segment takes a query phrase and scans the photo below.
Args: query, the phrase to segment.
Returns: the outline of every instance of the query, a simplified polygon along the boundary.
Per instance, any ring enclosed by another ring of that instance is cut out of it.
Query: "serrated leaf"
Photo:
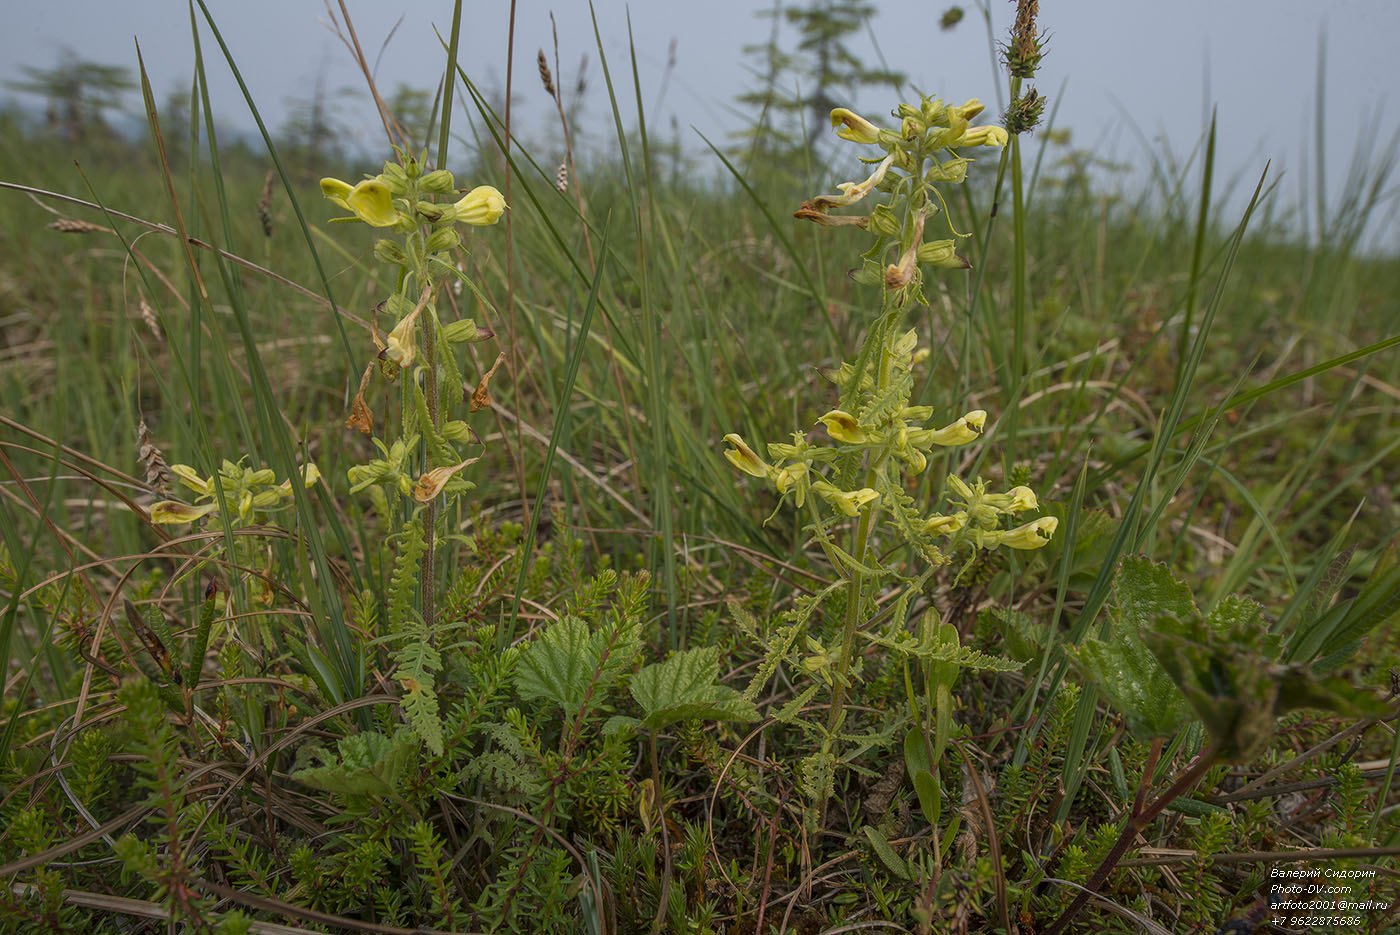
[[[1070,652],[1080,670],[1124,717],[1130,731],[1141,740],[1171,736],[1189,721],[1189,712],[1178,681],[1144,642],[1144,632],[1180,615],[1193,620],[1197,613],[1188,588],[1172,576],[1168,568],[1139,557],[1124,560],[1114,581],[1114,605],[1110,608],[1108,629],[1103,639],[1087,639]]]
[[[603,736],[607,737],[623,733],[634,733],[641,725],[641,721],[637,718],[625,715],[614,715],[605,721],[601,730]]]
[[[1189,720],[1184,698],[1171,677],[1139,637],[1126,626],[1119,625],[1112,629],[1107,640],[1087,640],[1071,651],[1077,666],[1124,718],[1130,731],[1140,740],[1171,736]]]
[[[1141,555],[1123,560],[1114,580],[1115,608],[1117,618],[1138,632],[1153,625],[1162,617],[1184,620],[1199,616],[1188,586],[1174,577],[1167,565],[1154,563]]]
[[[586,699],[599,704],[630,662],[635,649],[635,629],[624,621],[616,625],[629,631],[609,630],[592,633],[584,620],[571,616],[552,624],[521,652],[516,672],[516,685],[523,698],[542,698],[557,704],[569,715],[577,714]]]
[[[377,732],[369,731],[343,738],[337,742],[335,757],[321,751],[325,765],[294,771],[292,777],[303,784],[325,791],[349,796],[364,795],[386,795],[394,793],[416,755],[418,740],[406,731],[401,731],[391,738]]]
[[[718,683],[718,646],[705,646],[681,652],[662,662],[646,666],[633,676],[630,687],[632,695],[645,712],[643,725],[654,730],[679,721],[693,719],[752,721],[758,718],[757,708],[737,691]]]

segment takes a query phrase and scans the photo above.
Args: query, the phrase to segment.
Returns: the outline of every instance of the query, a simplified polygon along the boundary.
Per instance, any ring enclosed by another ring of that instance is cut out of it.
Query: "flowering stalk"
[[[930,356],[918,346],[918,333],[900,326],[905,310],[923,302],[924,268],[963,270],[971,267],[957,249],[961,236],[948,220],[941,185],[963,182],[970,159],[962,153],[978,147],[1004,147],[1008,134],[1000,126],[971,126],[983,106],[975,99],[958,106],[925,98],[897,108],[898,129],[883,128],[843,107],[831,112],[832,125],[842,139],[884,151],[863,160],[875,167],[865,179],[839,184],[840,195],[819,195],[803,203],[794,216],[828,227],[861,229],[872,242],[852,276],[858,283],[881,288],[880,312],[867,331],[855,359],[828,374],[837,391],[837,406],[815,420],[824,429],[825,441],[809,441],[806,433],[794,432],[792,444],[768,443],[766,461],[738,435],[728,435],[726,457],[743,472],[769,481],[784,500],[808,511],[817,540],[844,581],[845,610],[837,650],[814,645],[804,666],[830,684],[831,698],[823,743],[811,773],[829,777],[849,691],[855,679],[856,637],[863,633],[876,592],[901,574],[880,563],[884,537],[893,532],[913,548],[930,569],[921,575],[901,577],[908,587],[920,589],[934,568],[951,563],[954,551],[1000,548],[1033,549],[1044,546],[1056,528],[1053,516],[1010,526],[1015,515],[1038,509],[1036,497],[1027,486],[992,494],[980,479],[969,485],[955,476],[949,478],[951,514],[924,514],[903,489],[904,476],[922,474],[936,450],[970,444],[983,434],[988,413],[975,409],[943,424],[931,423],[933,407],[911,405],[915,368]],[[832,213],[874,199],[877,193],[888,197],[863,216]],[[836,548],[832,533],[845,524],[851,528],[847,552]],[[947,236],[926,238],[941,216]],[[822,813],[830,788],[818,792]]]
[[[459,197],[452,174],[446,170],[425,171],[423,160],[399,151],[399,161],[386,163],[381,174],[353,185],[330,177],[320,182],[325,197],[354,215],[340,221],[358,221],[399,234],[398,240],[378,240],[373,254],[396,271],[400,287],[383,305],[396,322],[382,343],[376,337],[378,370],[391,383],[406,372],[400,391],[399,437],[388,443],[372,438],[383,457],[349,468],[352,492],[367,491],[381,516],[393,516],[400,502],[414,503],[404,529],[422,519],[423,547],[419,578],[422,621],[431,634],[435,617],[435,532],[441,507],[474,486],[458,474],[476,459],[462,458],[456,446],[476,439],[464,421],[447,420],[442,391],[449,386],[459,398],[465,393],[455,351],[457,345],[494,336],[468,319],[445,324],[440,320],[436,298],[447,278],[463,276],[453,254],[462,245],[457,223],[483,227],[497,223],[506,208],[502,195],[492,186],[479,186]],[[347,424],[372,437],[375,417],[365,397],[376,366],[371,362],[353,402]]]

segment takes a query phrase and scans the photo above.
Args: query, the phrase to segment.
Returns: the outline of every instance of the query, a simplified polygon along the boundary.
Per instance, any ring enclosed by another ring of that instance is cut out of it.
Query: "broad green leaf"
[[[1275,731],[1278,717],[1294,708],[1316,708],[1352,716],[1381,712],[1379,700],[1339,678],[1319,680],[1308,666],[1275,663],[1279,642],[1263,625],[1261,607],[1235,595],[1224,600],[1209,619],[1161,617],[1152,631],[1144,633],[1145,644],[1176,683],[1197,717],[1202,721],[1221,760],[1246,762],[1263,753]]]
[[[1166,565],[1154,563],[1142,556],[1125,558],[1118,571],[1114,582],[1115,614],[1117,620],[1129,625],[1137,632],[1152,627],[1163,615],[1184,620],[1198,615],[1190,589],[1174,577]]]
[[[569,715],[577,714],[586,700],[593,705],[600,704],[621,675],[630,664],[636,648],[636,628],[624,621],[597,632],[591,632],[585,620],[570,616],[552,624],[521,652],[516,674],[517,688],[523,698],[542,698],[559,705]]]
[[[1195,610],[1189,590],[1172,576],[1166,566],[1154,564],[1142,558],[1129,558],[1122,563],[1114,583],[1115,603],[1110,607],[1108,629],[1103,639],[1087,639],[1070,651],[1079,669],[1091,680],[1124,718],[1131,732],[1141,740],[1171,736],[1189,720],[1185,700],[1173,679],[1144,644],[1143,634],[1165,614],[1194,614]]]
[[[922,813],[932,827],[937,828],[941,815],[941,789],[934,771],[938,767],[923,730],[915,725],[906,735],[903,747],[906,767],[917,795]]]
[[[1171,736],[1188,721],[1184,699],[1171,678],[1136,634],[1125,626],[1115,626],[1107,640],[1087,640],[1071,651],[1080,669],[1124,718],[1130,731],[1140,740]]]
[[[737,691],[718,683],[718,646],[705,646],[681,652],[662,662],[646,666],[633,676],[630,687],[633,696],[645,712],[643,725],[654,730],[679,721],[693,719],[752,721],[758,717],[756,708]]]

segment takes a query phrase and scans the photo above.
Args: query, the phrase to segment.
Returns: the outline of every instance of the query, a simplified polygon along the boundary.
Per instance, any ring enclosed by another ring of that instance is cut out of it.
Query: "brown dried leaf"
[[[481,378],[477,386],[471,395],[469,402],[469,408],[471,412],[475,412],[490,408],[493,401],[489,392],[489,383],[496,372],[505,360],[505,353],[501,352],[491,367]]]
[[[349,414],[346,420],[346,427],[354,429],[367,436],[372,435],[373,427],[373,414],[365,399],[369,383],[375,364],[372,363],[364,370],[357,393],[352,401]]]

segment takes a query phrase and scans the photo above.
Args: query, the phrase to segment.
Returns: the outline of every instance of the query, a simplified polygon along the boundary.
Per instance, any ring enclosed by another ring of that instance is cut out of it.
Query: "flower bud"
[[[926,519],[923,523],[923,530],[925,534],[951,536],[962,530],[967,525],[967,512],[960,511],[952,515],[946,515],[936,514]]]
[[[303,487],[308,489],[316,485],[321,480],[321,473],[314,463],[309,462],[302,467],[302,475]],[[276,489],[278,496],[284,498],[289,498],[294,495],[290,479],[283,481]]]
[[[423,175],[419,180],[419,187],[421,191],[439,194],[445,194],[453,192],[455,185],[453,174],[447,169],[438,169]]]
[[[373,250],[374,256],[382,262],[393,265],[402,266],[408,266],[407,255],[398,243],[387,239],[381,239],[375,243]]]
[[[462,420],[449,420],[442,425],[440,433],[445,440],[463,444],[479,440],[468,424]]]
[[[867,220],[867,229],[872,233],[880,236],[893,238],[899,236],[901,229],[900,222],[891,208],[884,203],[874,208]]]
[[[350,493],[357,493],[370,486],[393,476],[394,472],[390,466],[382,459],[375,459],[366,464],[351,466],[347,471],[347,478],[351,484]]]
[[[775,488],[780,495],[785,496],[790,492],[794,492],[794,503],[799,508],[804,506],[809,468],[806,462],[797,462],[788,465],[778,471],[774,479]]]
[[[396,163],[386,162],[380,177],[390,188],[393,193],[398,196],[405,196],[408,190],[409,174],[403,167]],[[412,164],[413,174],[417,174],[416,164]]]
[[[171,472],[187,487],[202,496],[210,496],[212,479],[204,479],[190,466],[183,464],[174,464],[170,466]]]
[[[956,157],[933,165],[925,174],[926,180],[932,183],[944,182],[953,183],[961,183],[966,180],[967,170],[970,160],[964,157]]]
[[[1035,550],[1043,547],[1050,541],[1058,525],[1058,518],[1051,516],[1046,516],[1004,532],[982,534],[988,547],[994,548],[998,545],[1004,545],[1010,548],[1021,550]]]
[[[911,433],[910,441],[916,448],[927,448],[934,445],[949,447],[966,444],[976,439],[982,434],[987,413],[983,410],[975,410],[953,423],[938,430],[920,430]],[[969,489],[965,496],[972,495]]]
[[[1006,130],[998,126],[989,125],[969,128],[957,141],[948,144],[952,147],[990,146],[1000,147],[1006,145],[1009,138]]]
[[[494,337],[494,333],[478,327],[473,319],[461,319],[442,326],[440,332],[441,337],[450,344],[458,344],[469,343],[488,339]]]
[[[950,239],[926,242],[919,245],[917,252],[919,262],[943,268],[962,269],[971,268],[971,264],[963,257],[956,252],[956,241]]]
[[[437,253],[452,250],[461,244],[460,235],[453,227],[442,227],[433,231],[427,240],[427,250],[431,253]]]
[[[199,506],[193,506],[174,501],[160,501],[151,505],[149,513],[150,521],[155,524],[165,525],[191,523],[216,510],[217,506],[211,503]]]
[[[867,487],[852,491],[843,491],[827,482],[822,481],[813,484],[811,489],[818,494],[829,504],[848,517],[856,517],[862,508],[879,498],[879,492]]]
[[[416,307],[396,325],[387,337],[384,355],[403,369],[412,365],[416,352],[415,330],[418,317],[425,305],[421,305]]]
[[[429,201],[418,201],[415,205],[415,211],[419,217],[431,223],[434,223],[442,219],[449,211],[451,206],[440,205]]]
[[[1038,500],[1034,492],[1030,487],[1022,485],[1012,488],[1007,494],[1011,501],[1003,508],[1010,513],[1016,513],[1039,509]]]

